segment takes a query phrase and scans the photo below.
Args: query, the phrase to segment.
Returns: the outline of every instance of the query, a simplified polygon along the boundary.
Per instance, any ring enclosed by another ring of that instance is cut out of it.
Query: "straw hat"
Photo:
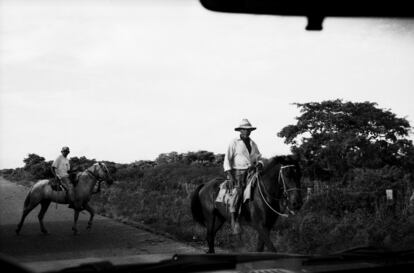
[[[256,127],[253,127],[250,122],[246,119],[243,119],[238,127],[235,128],[235,131],[240,131],[241,129],[245,129],[253,131],[254,130],[256,130]]]

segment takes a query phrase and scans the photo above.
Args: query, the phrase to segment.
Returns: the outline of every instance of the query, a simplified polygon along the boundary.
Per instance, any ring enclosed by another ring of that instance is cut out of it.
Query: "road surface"
[[[40,272],[76,264],[81,262],[108,259],[114,263],[120,262],[137,261],[150,262],[172,257],[175,253],[203,253],[203,249],[195,248],[183,243],[177,242],[170,238],[115,221],[97,214],[94,219],[94,223],[90,231],[86,230],[89,214],[85,212],[80,215],[78,223],[79,234],[75,236],[71,230],[73,219],[73,211],[65,205],[51,204],[44,218],[45,227],[51,235],[43,235],[40,231],[37,216],[40,209],[40,205],[31,212],[27,218],[19,236],[15,235],[15,228],[20,219],[23,203],[29,188],[8,181],[0,177],[0,254],[6,255],[34,270]]]

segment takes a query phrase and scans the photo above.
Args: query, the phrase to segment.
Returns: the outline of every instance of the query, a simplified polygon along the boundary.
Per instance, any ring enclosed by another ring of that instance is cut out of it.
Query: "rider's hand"
[[[255,169],[259,172],[261,172],[263,169],[263,163],[262,162],[258,162],[255,167],[257,168]]]
[[[226,171],[226,177],[228,181],[227,185],[228,187],[228,189],[232,189],[234,185],[234,179],[231,173],[231,171]]]
[[[227,171],[225,172],[227,180],[233,180],[233,178],[231,174],[231,171]]]

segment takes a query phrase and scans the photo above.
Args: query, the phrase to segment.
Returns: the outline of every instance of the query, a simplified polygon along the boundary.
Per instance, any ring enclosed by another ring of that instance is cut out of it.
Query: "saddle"
[[[232,202],[232,198],[233,199],[235,194],[234,193],[235,189],[231,190],[228,189],[228,183],[230,183],[229,179],[225,181],[221,183],[219,187],[219,191],[216,199],[215,202],[220,203],[224,203],[227,205]],[[252,171],[248,175],[247,179],[247,183],[243,193],[243,203],[252,198],[251,197],[252,188],[254,188],[257,182],[255,181],[257,181],[256,177]]]
[[[64,189],[64,188],[59,179],[55,178],[53,178],[49,180],[49,183],[53,191],[63,191]]]
[[[55,178],[53,178],[49,180],[50,185],[53,191],[61,191],[65,190],[65,188],[62,184],[60,180]],[[70,181],[75,188],[79,180],[80,172],[71,172],[70,171],[69,176]]]

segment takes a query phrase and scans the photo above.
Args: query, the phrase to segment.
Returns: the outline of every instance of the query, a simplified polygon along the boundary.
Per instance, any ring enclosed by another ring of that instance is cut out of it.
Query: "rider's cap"
[[[64,146],[61,151],[64,152],[64,151],[68,151],[69,152],[70,151],[69,148],[70,147]]]
[[[257,127],[253,127],[247,119],[243,119],[238,127],[235,128],[235,131],[240,131],[242,129],[247,129],[252,131],[257,129],[255,128]]]

